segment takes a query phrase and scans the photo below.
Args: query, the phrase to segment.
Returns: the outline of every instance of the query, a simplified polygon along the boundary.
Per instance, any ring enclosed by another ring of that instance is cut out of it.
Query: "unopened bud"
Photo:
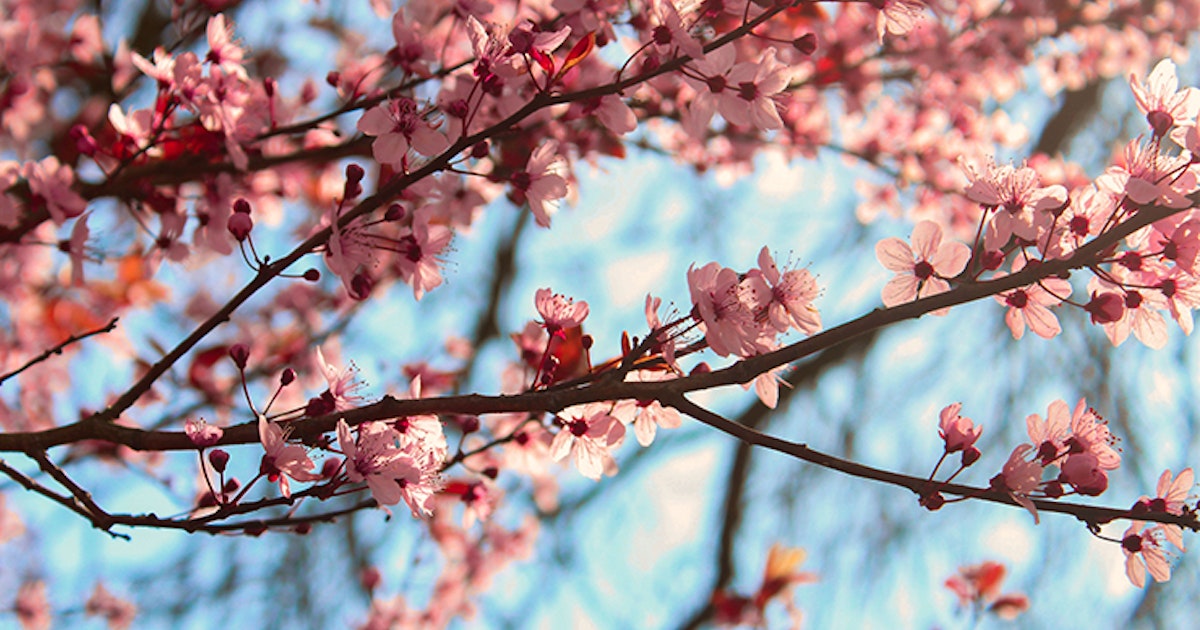
[[[290,384],[295,381],[296,377],[296,373],[292,368],[288,367],[289,368],[285,368],[280,377],[280,382],[281,386],[286,386]]]
[[[793,40],[792,46],[804,55],[811,55],[817,50],[817,39],[815,33],[808,33]]]
[[[253,221],[248,213],[236,212],[228,219],[227,228],[231,235],[239,242],[243,242],[249,235],[253,227]]]
[[[229,355],[239,369],[245,370],[249,356],[249,348],[244,344],[240,343],[233,346],[229,349]]]
[[[208,453],[209,462],[217,473],[223,473],[225,470],[230,457],[228,453],[221,449],[214,449]]]

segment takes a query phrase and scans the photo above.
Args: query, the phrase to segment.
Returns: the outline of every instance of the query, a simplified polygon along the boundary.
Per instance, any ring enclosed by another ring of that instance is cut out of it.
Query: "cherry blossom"
[[[1005,321],[1015,339],[1021,339],[1027,328],[1042,338],[1049,339],[1059,334],[1061,329],[1058,319],[1049,308],[1058,305],[1070,296],[1072,287],[1069,281],[1054,277],[1041,280],[1039,283],[997,294],[994,299],[1008,307],[1005,317]],[[1026,264],[1020,260],[1013,268],[1014,273],[1023,269]]]
[[[1007,571],[1003,564],[993,561],[986,561],[979,564],[960,567],[957,573],[946,580],[943,584],[956,595],[961,607],[985,607],[989,611],[1006,620],[1014,619],[1030,607],[1028,597],[1021,593],[1009,593],[1001,594],[1000,589]]]
[[[535,306],[542,319],[542,327],[552,336],[563,336],[563,330],[580,326],[589,313],[589,308],[586,301],[577,302],[573,299],[554,292],[548,288],[540,288],[535,294]]]
[[[872,0],[871,5],[879,11],[876,18],[876,28],[879,42],[883,43],[884,34],[903,35],[909,33],[920,18],[925,6],[924,2],[917,0]]]
[[[1164,59],[1158,62],[1147,78],[1147,82],[1144,86],[1135,74],[1131,73],[1129,77],[1130,83],[1138,108],[1145,114],[1155,136],[1163,138],[1174,125],[1190,123],[1200,111],[1200,90],[1190,87],[1179,90],[1175,64],[1169,59]]]
[[[357,427],[357,437],[353,436],[350,428],[343,418],[337,424],[338,443],[345,458],[345,467],[347,476],[351,482],[360,483],[365,481],[373,496],[380,505],[395,505],[407,496],[416,502],[411,504],[414,514],[421,513],[427,515],[430,511],[426,504],[432,493],[425,493],[419,501],[409,486],[417,486],[422,483],[422,471],[411,458],[396,446],[396,435],[393,429],[384,422],[367,422]]]
[[[546,228],[550,227],[551,215],[556,208],[550,203],[566,196],[568,192],[566,179],[560,173],[562,169],[562,160],[557,154],[557,143],[550,141],[542,144],[532,152],[524,170],[518,171],[511,176],[510,180],[515,190],[529,206],[535,218],[537,225]]]
[[[1027,166],[1017,168],[1010,165],[997,165],[988,162],[982,173],[977,173],[968,166],[964,166],[971,183],[965,194],[968,198],[996,211],[989,221],[984,245],[990,250],[999,250],[1014,235],[1031,244],[1039,242],[1040,233],[1048,227],[1051,217],[1046,211],[1058,208],[1066,204],[1068,196],[1065,188],[1057,184],[1041,188],[1037,171]]]
[[[316,364],[326,381],[328,387],[316,400],[322,401],[315,405],[312,401],[306,411],[307,415],[321,415],[351,409],[360,405],[365,398],[356,393],[364,384],[357,380],[358,372],[357,367],[352,363],[341,369],[326,361],[321,348],[317,347],[315,351]]]
[[[265,452],[260,463],[260,474],[265,475],[270,482],[279,484],[281,493],[286,499],[291,497],[289,478],[302,482],[320,480],[322,475],[311,472],[314,465],[303,446],[286,443],[284,430],[276,423],[269,420],[264,415],[258,414],[258,425],[260,440]]]
[[[950,453],[972,448],[982,432],[982,426],[975,425],[971,419],[959,415],[962,407],[962,403],[954,403],[942,409],[940,413],[939,432],[940,437],[945,441],[945,451]]]
[[[380,164],[386,164],[399,171],[407,170],[409,148],[424,156],[434,156],[448,148],[449,142],[444,135],[429,125],[423,113],[419,111],[416,102],[405,97],[386,101],[366,111],[357,123],[358,130],[377,139],[372,143],[372,154]]]
[[[1144,587],[1147,570],[1156,582],[1167,582],[1170,578],[1170,566],[1165,554],[1160,536],[1162,529],[1158,526],[1153,526],[1143,529],[1144,524],[1135,520],[1122,536],[1121,546],[1126,559],[1126,574],[1131,583],[1138,588]]]
[[[991,481],[994,489],[1005,492],[1016,502],[1030,512],[1036,525],[1040,522],[1036,507],[1029,495],[1040,487],[1043,470],[1043,465],[1036,460],[1032,461],[1027,459],[1027,455],[1032,454],[1034,448],[1028,444],[1020,444],[1012,451],[1001,472]]]
[[[963,271],[970,257],[970,249],[964,244],[952,241],[942,242],[942,227],[930,221],[923,221],[915,226],[912,235],[912,246],[895,237],[884,238],[876,246],[876,256],[883,266],[897,274],[883,289],[883,301],[886,306],[891,307],[949,290],[948,278],[952,278]],[[933,314],[944,315],[948,309],[940,309]]]
[[[815,279],[807,269],[793,269],[780,273],[768,249],[765,247],[760,251],[758,261],[760,270],[770,287],[770,300],[765,308],[771,321],[779,332],[786,332],[789,327],[794,327],[809,335],[813,335],[821,330],[820,314],[812,304],[819,292]]]
[[[184,429],[186,434],[193,443],[198,447],[203,448],[217,444],[220,440],[223,434],[223,430],[219,427],[207,424],[203,419],[192,419],[190,418],[185,421]]]
[[[616,463],[609,451],[620,444],[625,434],[624,425],[607,411],[604,405],[589,404],[564,409],[558,416],[562,425],[549,447],[549,454],[554,461],[560,461],[570,455],[578,471],[587,478],[597,480],[603,475],[611,475],[616,473]]]

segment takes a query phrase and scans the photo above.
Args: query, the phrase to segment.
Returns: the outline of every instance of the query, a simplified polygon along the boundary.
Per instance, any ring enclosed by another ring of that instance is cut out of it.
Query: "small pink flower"
[[[1049,307],[1058,305],[1072,293],[1072,286],[1067,280],[1053,277],[1041,280],[1036,284],[1007,291],[993,297],[1008,308],[1004,319],[1015,339],[1021,339],[1027,327],[1038,336],[1048,339],[1052,338],[1061,332],[1061,327],[1057,318]],[[1019,271],[1025,266],[1022,258],[1013,266],[1013,273]]]
[[[78,216],[84,212],[87,202],[71,188],[75,180],[75,175],[70,166],[61,164],[55,156],[49,156],[38,162],[28,162],[23,165],[22,174],[29,184],[32,206],[43,208],[48,211],[55,224],[61,225],[68,219]]]
[[[359,426],[357,439],[353,436],[350,428],[343,418],[337,424],[338,445],[346,459],[345,467],[348,479],[356,483],[365,482],[379,505],[395,505],[404,498],[404,490],[410,486],[420,484],[422,480],[421,470],[407,454],[396,446],[396,435],[393,429],[384,422],[366,422]],[[420,503],[414,511],[429,512],[424,505]]]
[[[1159,534],[1161,530],[1160,526],[1155,526],[1142,530],[1144,523],[1135,520],[1123,535],[1121,543],[1122,550],[1126,558],[1126,574],[1131,583],[1138,588],[1144,587],[1146,570],[1158,582],[1165,582],[1170,580],[1170,565],[1167,560]]]
[[[771,289],[770,300],[766,307],[770,321],[780,333],[786,332],[789,327],[793,327],[811,336],[820,331],[822,326],[819,313],[812,303],[819,293],[816,281],[807,269],[793,269],[780,273],[767,247],[763,247],[759,254],[758,261],[761,272]]]
[[[982,431],[982,427],[974,424],[971,419],[959,415],[962,405],[961,403],[954,403],[944,408],[940,413],[939,432],[940,437],[945,441],[945,452],[950,453],[960,451],[972,447],[980,436]]]
[[[238,43],[233,38],[233,24],[225,19],[224,14],[218,14],[211,17],[207,23],[206,30],[207,41],[210,49],[206,59],[221,68],[224,72],[235,75],[244,80],[248,77],[242,64],[244,57],[244,52]]]
[[[307,415],[320,415],[351,409],[361,404],[365,398],[356,393],[364,384],[357,380],[358,370],[352,361],[347,367],[341,369],[326,361],[320,347],[315,348],[317,366],[327,382],[328,388],[320,398],[325,404],[320,405],[320,409],[313,410]]]
[[[1019,444],[1012,452],[1004,465],[1000,474],[993,478],[991,482],[994,489],[1007,492],[1013,500],[1030,512],[1034,519],[1035,524],[1039,524],[1039,517],[1035,505],[1028,495],[1040,487],[1043,470],[1042,464],[1038,460],[1030,461],[1025,457],[1032,451],[1033,447],[1028,444]]]
[[[185,433],[188,437],[197,447],[204,448],[217,444],[223,435],[223,430],[219,427],[207,424],[205,420],[201,419],[192,419],[190,418],[185,421]]]
[[[879,43],[882,44],[885,33],[889,33],[893,35],[903,35],[911,31],[919,19],[925,6],[923,2],[916,0],[871,0],[871,5],[878,10],[876,25]]]
[[[981,204],[986,208],[995,210],[989,221],[985,238],[985,247],[990,250],[998,250],[1004,247],[1013,235],[1029,243],[1038,243],[1040,234],[1051,222],[1051,216],[1048,211],[1062,207],[1067,202],[1068,196],[1066,189],[1060,185],[1041,187],[1037,171],[1027,165],[1017,168],[1011,165],[998,165],[988,162],[982,174],[963,164],[971,183],[965,193],[968,198]]]
[[[398,240],[396,266],[400,278],[412,287],[415,299],[420,300],[429,291],[441,285],[443,281],[441,270],[442,261],[439,257],[449,245],[454,234],[448,226],[429,223],[427,212],[419,211],[410,232]]]
[[[549,453],[552,460],[559,461],[570,455],[580,473],[589,479],[598,480],[604,474],[616,474],[616,464],[609,451],[620,444],[625,434],[625,427],[621,422],[607,412],[604,404],[587,404],[564,409],[558,417],[562,426],[551,443]]]
[[[563,168],[563,160],[557,153],[558,146],[556,141],[549,141],[542,144],[532,152],[524,170],[515,172],[510,179],[515,192],[519,194],[518,202],[522,199],[527,202],[538,226],[549,228],[551,221],[550,217],[555,206],[550,203],[566,196],[568,192],[567,181],[560,173]]]
[[[109,630],[124,630],[130,627],[137,613],[137,607],[132,602],[118,598],[106,589],[102,583],[97,582],[91,595],[85,604],[84,609],[86,615],[103,617],[107,623]]]
[[[924,297],[948,291],[950,287],[946,279],[956,276],[963,271],[971,255],[970,248],[959,242],[942,242],[942,228],[932,221],[922,221],[914,227],[911,247],[900,238],[890,237],[879,241],[876,246],[876,256],[883,266],[897,274],[884,288],[882,297],[885,306],[891,307]],[[944,315],[949,309],[940,309],[933,314]]]
[[[450,146],[447,138],[428,124],[422,112],[418,110],[416,102],[406,97],[383,102],[364,113],[357,123],[358,131],[377,138],[372,145],[373,156],[379,163],[388,165],[397,170],[404,170],[407,163],[408,152],[410,148],[425,156],[436,156]]]
[[[289,477],[297,481],[315,481],[321,479],[321,475],[312,472],[314,465],[303,446],[286,443],[283,429],[277,424],[267,419],[265,415],[258,414],[258,423],[260,439],[265,451],[260,464],[260,472],[272,483],[278,483],[282,494],[286,499],[291,497]]]
[[[1173,126],[1193,120],[1200,111],[1200,90],[1190,87],[1179,90],[1175,64],[1169,59],[1162,59],[1151,72],[1144,87],[1136,75],[1130,74],[1130,83],[1138,108],[1146,117],[1156,137],[1164,137]]]
[[[13,610],[23,630],[46,630],[51,627],[52,619],[51,610],[46,593],[46,584],[40,580],[24,581],[19,588]]]
[[[542,319],[542,325],[550,335],[557,335],[562,336],[565,329],[580,326],[589,313],[589,307],[586,301],[575,302],[573,298],[569,298],[553,292],[548,288],[541,288],[535,294],[535,305]]]

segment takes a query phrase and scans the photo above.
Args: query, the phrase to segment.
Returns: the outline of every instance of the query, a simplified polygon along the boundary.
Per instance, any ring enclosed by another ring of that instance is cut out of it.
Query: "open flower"
[[[1200,90],[1190,87],[1179,90],[1175,64],[1169,59],[1163,59],[1156,64],[1143,85],[1135,74],[1130,74],[1129,81],[1138,107],[1146,116],[1155,136],[1163,138],[1173,126],[1193,120],[1200,109]]]
[[[286,442],[284,431],[278,424],[268,420],[265,415],[258,414],[258,423],[260,439],[265,451],[260,464],[260,474],[265,475],[270,482],[279,484],[280,490],[285,498],[291,498],[289,478],[299,481],[313,481],[321,479],[321,475],[313,472],[314,465],[303,446]]]
[[[891,237],[879,241],[876,246],[876,256],[883,266],[897,274],[884,288],[882,296],[885,306],[891,307],[950,290],[946,279],[956,276],[963,271],[971,255],[970,248],[960,242],[942,242],[942,227],[931,221],[922,221],[914,227],[910,245],[899,238]],[[934,311],[934,315],[944,315],[949,309]]]
[[[1126,531],[1121,540],[1122,550],[1126,558],[1126,574],[1131,583],[1138,588],[1144,587],[1146,570],[1158,583],[1170,580],[1170,567],[1159,536],[1162,531],[1160,526],[1154,526],[1143,530],[1144,523],[1135,520]]]
[[[515,192],[519,198],[518,203],[522,200],[528,204],[538,226],[548,228],[551,222],[550,216],[556,208],[550,203],[566,196],[568,192],[567,183],[561,172],[563,168],[563,160],[557,153],[557,142],[549,141],[544,143],[532,152],[524,170],[514,173],[510,180]]]

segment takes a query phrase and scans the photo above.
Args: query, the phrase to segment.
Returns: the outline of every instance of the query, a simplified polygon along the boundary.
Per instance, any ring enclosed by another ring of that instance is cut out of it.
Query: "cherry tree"
[[[1017,515],[1039,535],[1072,539],[1044,553],[1058,563],[1080,544],[1136,589],[1171,580],[1196,521],[1190,393],[1192,309],[1200,305],[1199,89],[1180,66],[1200,17],[1200,3],[989,1],[438,2],[318,4],[180,0],[129,7],[5,0],[0,15],[0,249],[0,352],[0,541],[3,614],[30,629],[81,616],[128,628],[137,615],[247,615],[379,627],[444,627],[464,619],[520,623],[545,590],[506,592],[497,577],[573,553],[610,553],[638,529],[626,521],[576,530],[581,513],[622,499],[663,504],[628,480],[687,453],[689,439],[723,445],[721,484],[691,482],[714,495],[709,555],[662,608],[604,613],[617,625],[771,625],[812,615],[844,620],[802,594],[844,574],[822,547],[859,555],[884,542],[920,555],[900,540],[949,528],[982,532]],[[49,548],[69,517],[94,544],[134,546],[146,536],[171,536],[183,557],[137,583],[98,569],[68,602],[56,592],[53,564],[23,550]],[[961,556],[931,584],[892,596],[931,602],[944,616],[1035,615],[1055,583],[1002,592],[1005,564]],[[189,577],[224,574],[224,595],[265,582],[294,607],[189,611]],[[691,171],[697,187],[673,201],[663,183]],[[259,557],[264,570],[238,576],[239,557]],[[1170,614],[1146,597],[1134,615]],[[620,239],[602,221],[628,221]],[[755,467],[772,472],[752,487]]]

